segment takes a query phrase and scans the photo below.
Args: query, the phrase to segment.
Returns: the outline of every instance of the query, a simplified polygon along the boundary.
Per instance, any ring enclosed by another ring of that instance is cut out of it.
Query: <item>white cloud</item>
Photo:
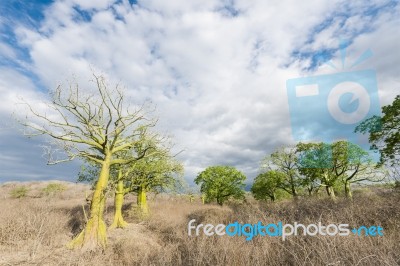
[[[120,81],[128,87],[130,95],[136,103],[149,98],[157,105],[160,116],[160,128],[174,135],[179,148],[186,148],[180,157],[186,164],[188,178],[192,178],[198,170],[212,164],[224,163],[233,164],[254,177],[260,159],[278,145],[292,142],[286,91],[286,80],[300,75],[307,62],[292,58],[292,52],[297,50],[314,51],[323,48],[333,48],[337,46],[337,33],[358,31],[367,25],[361,13],[356,11],[366,6],[362,1],[352,4],[350,18],[335,20],[318,34],[313,32],[320,23],[326,23],[326,18],[344,9],[344,1],[303,1],[301,5],[296,0],[278,1],[183,1],[164,1],[160,0],[142,1],[132,7],[127,0],[111,6],[109,1],[87,1],[65,0],[56,2],[46,10],[44,20],[39,31],[31,30],[20,26],[17,30],[19,42],[28,48],[32,61],[31,69],[47,87],[51,88],[75,72],[84,83],[88,78],[90,65],[107,73],[111,80]],[[384,99],[390,99],[395,94],[394,87],[399,82],[396,65],[400,58],[389,55],[383,51],[395,51],[400,42],[395,32],[398,25],[394,16],[387,16],[383,13],[371,25],[376,31],[358,36],[348,51],[365,49],[371,43],[376,53],[382,53],[377,68],[383,79],[382,84],[393,87],[383,90]],[[92,16],[89,22],[78,18],[77,6]],[[304,45],[310,36],[314,36],[314,42]],[[295,62],[288,67],[283,67],[290,62]],[[392,9],[393,14],[400,14]]]

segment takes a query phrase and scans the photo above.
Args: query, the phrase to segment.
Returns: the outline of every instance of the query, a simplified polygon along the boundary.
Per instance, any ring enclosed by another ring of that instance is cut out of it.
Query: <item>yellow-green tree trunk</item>
[[[139,188],[137,199],[137,203],[140,214],[143,217],[147,217],[149,213],[146,196],[146,189],[144,185],[141,185]]]
[[[122,228],[127,227],[128,223],[124,221],[122,214],[122,208],[124,200],[124,187],[121,170],[119,171],[118,182],[116,187],[115,196],[115,200],[114,202],[115,206],[114,219],[112,224],[109,228]]]
[[[106,226],[103,217],[106,198],[105,191],[108,183],[110,168],[110,162],[111,156],[106,156],[106,157],[102,165],[99,177],[93,195],[90,208],[90,217],[87,222],[85,227],[80,234],[71,241],[68,245],[70,248],[83,247],[90,249],[93,249],[98,247],[105,248],[107,241]]]
[[[351,185],[349,181],[348,183],[346,180],[345,185],[345,193],[346,197],[351,199],[352,197]]]
[[[203,193],[201,196],[203,206],[205,203],[206,197]]]
[[[335,200],[336,198],[334,190],[332,186],[327,186],[326,189],[328,195],[331,199]]]

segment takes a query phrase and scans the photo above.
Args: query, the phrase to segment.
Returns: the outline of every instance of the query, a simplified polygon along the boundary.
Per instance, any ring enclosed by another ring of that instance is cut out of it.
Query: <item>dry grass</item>
[[[127,217],[130,224],[129,228],[109,230],[109,246],[105,252],[85,252],[68,250],[64,245],[84,226],[82,206],[88,186],[64,183],[66,189],[58,193],[45,196],[41,192],[49,183],[38,183],[24,184],[30,188],[26,198],[13,198],[9,195],[11,190],[22,184],[4,184],[0,188],[0,265],[400,265],[400,193],[383,190],[374,192],[356,194],[353,202],[341,199],[336,202],[325,199],[301,199],[297,201],[286,201],[273,204],[260,203],[250,199],[245,203],[221,207],[213,205],[203,205],[198,201],[192,204],[184,197],[159,196],[154,199],[150,196],[151,218],[140,222],[137,217]],[[236,221],[247,223],[255,223],[260,220],[266,223],[275,223],[279,221],[290,223],[297,221],[305,224],[321,222],[325,224],[336,223],[348,223],[352,226],[367,225],[381,225],[384,229],[384,237],[307,237],[303,236],[291,237],[284,241],[277,237],[256,237],[251,241],[245,241],[244,237],[187,236],[187,222],[193,218],[199,223],[225,224]],[[107,205],[106,223],[111,223],[113,209],[111,198]],[[129,205],[135,198],[129,197],[125,208],[129,210]]]

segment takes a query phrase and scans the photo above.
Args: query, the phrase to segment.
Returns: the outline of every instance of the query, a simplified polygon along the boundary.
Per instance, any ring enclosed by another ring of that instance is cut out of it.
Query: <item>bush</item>
[[[18,186],[20,187],[17,187],[11,190],[10,195],[14,198],[21,198],[26,197],[29,190],[27,187],[23,186]]]
[[[52,184],[48,184],[45,188],[42,189],[42,193],[47,196],[54,195],[66,190],[66,186],[62,184],[58,183],[50,183]]]
[[[400,180],[396,180],[393,187],[394,187],[394,190],[399,191],[400,191]]]

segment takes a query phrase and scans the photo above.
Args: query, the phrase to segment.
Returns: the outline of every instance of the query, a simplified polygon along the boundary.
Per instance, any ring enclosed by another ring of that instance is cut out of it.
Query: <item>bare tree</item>
[[[45,135],[50,136],[53,141],[48,148],[49,165],[71,160],[77,157],[87,160],[99,165],[101,170],[98,176],[90,207],[90,216],[83,231],[68,244],[71,248],[84,246],[89,248],[100,247],[104,248],[107,242],[106,227],[103,217],[106,187],[109,181],[110,169],[113,165],[122,165],[132,163],[152,153],[146,149],[129,158],[121,158],[118,154],[130,150],[146,136],[149,129],[155,125],[156,120],[148,119],[145,104],[134,110],[126,105],[124,93],[118,84],[112,88],[108,86],[104,77],[93,74],[94,90],[90,93],[84,92],[76,82],[64,90],[60,84],[51,94],[52,101],[46,104],[46,111],[39,111],[30,104],[25,102],[32,116],[19,121],[26,129],[25,133],[30,136]],[[61,149],[66,157],[58,158]]]

